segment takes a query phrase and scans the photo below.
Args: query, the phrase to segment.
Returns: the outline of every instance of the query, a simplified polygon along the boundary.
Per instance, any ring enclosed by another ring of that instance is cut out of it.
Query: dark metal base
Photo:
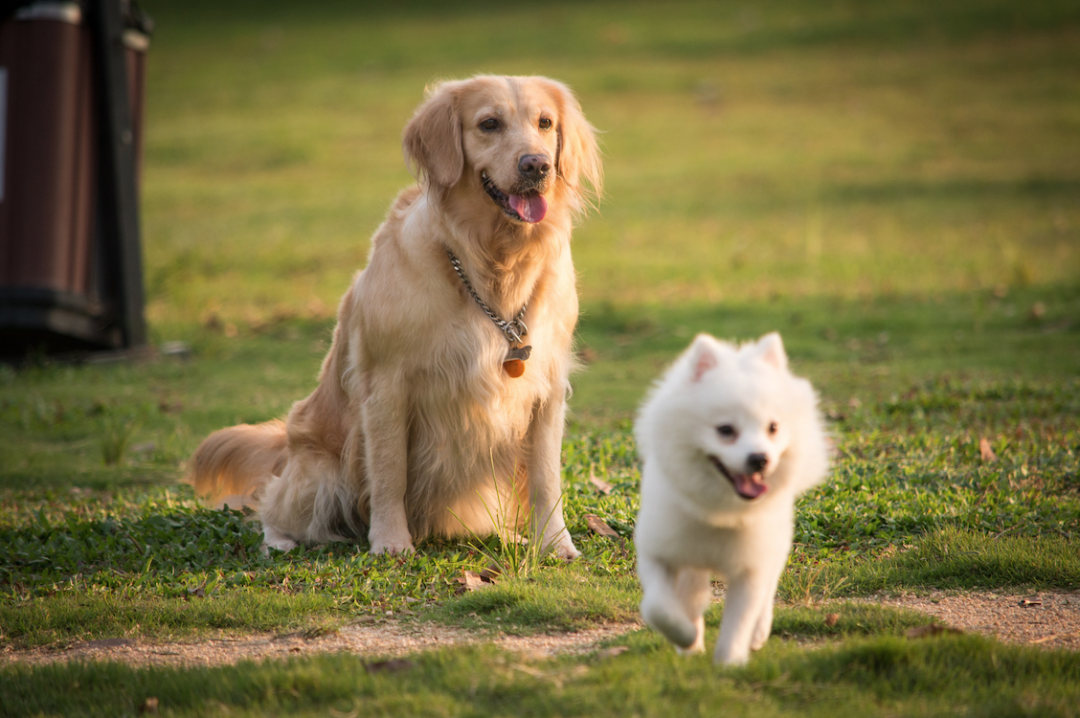
[[[123,333],[107,310],[98,303],[79,296],[48,289],[2,287],[0,291],[0,357],[7,359],[21,359],[29,354],[105,350],[114,350],[123,346]]]

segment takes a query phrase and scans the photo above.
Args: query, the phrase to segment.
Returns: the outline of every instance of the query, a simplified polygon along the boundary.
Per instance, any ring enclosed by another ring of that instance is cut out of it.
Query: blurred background
[[[608,185],[600,210],[581,223],[573,242],[583,307],[583,359],[589,363],[659,331],[673,330],[664,360],[697,330],[748,336],[787,328],[798,354],[801,333],[849,341],[828,318],[872,301],[931,304],[925,318],[959,305],[978,329],[994,312],[1070,326],[1080,306],[1080,6],[1073,2],[973,0],[701,2],[576,2],[494,6],[452,2],[404,3],[147,0],[141,5],[157,22],[149,57],[143,203],[147,314],[155,340],[192,336],[199,328],[239,336],[293,318],[328,320],[353,273],[365,263],[370,237],[397,191],[412,182],[401,155],[400,132],[431,81],[483,73],[550,75],[573,86],[591,122],[601,131]],[[723,311],[769,304],[781,306],[776,316],[726,327]],[[659,360],[635,373],[620,407],[629,407]],[[601,370],[594,399],[619,391],[620,379]],[[883,344],[890,320],[885,317],[856,341]]]
[[[330,313],[354,270],[364,264],[370,236],[397,190],[411,182],[400,152],[400,131],[431,81],[483,73],[551,75],[573,86],[593,124],[602,131],[608,181],[605,202],[574,236],[584,302],[661,304],[825,295],[852,298],[878,294],[915,294],[1071,281],[1080,275],[1080,6],[1069,2],[915,2],[577,2],[518,7],[453,3],[216,2],[145,0],[157,27],[149,60],[144,221],[151,323],[182,322],[211,311],[230,321],[260,321],[279,313]]]

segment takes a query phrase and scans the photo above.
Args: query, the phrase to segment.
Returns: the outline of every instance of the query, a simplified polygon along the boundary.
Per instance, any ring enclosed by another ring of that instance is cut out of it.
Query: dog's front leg
[[[371,553],[400,553],[414,550],[406,516],[405,499],[407,488],[407,399],[405,383],[401,377],[389,372],[381,376],[374,372],[370,384],[371,390],[362,405],[364,432],[364,468],[369,491],[369,540]]]
[[[729,582],[728,589],[724,604],[719,637],[714,651],[714,663],[726,665],[744,665],[749,659],[754,631],[762,614],[763,602],[772,600],[769,590],[771,584],[764,571],[747,571],[741,575],[733,577]]]
[[[561,446],[565,416],[565,396],[560,392],[557,398],[551,398],[545,403],[535,409],[528,436],[529,452],[527,467],[528,484],[531,510],[531,530],[532,540],[541,540],[542,549],[553,549],[561,558],[572,559],[580,556],[566,528],[563,513],[561,481]]]
[[[683,653],[695,653],[704,648],[703,639],[704,628],[701,613],[696,611],[701,603],[701,589],[708,586],[708,575],[704,572],[692,572],[682,577],[680,571],[661,560],[639,550],[637,558],[637,573],[643,589],[643,596],[640,607],[643,618],[648,625],[661,633]]]
[[[765,598],[761,603],[760,612],[751,638],[750,649],[756,651],[763,647],[771,633],[774,604],[780,578],[787,563],[788,552],[784,551],[771,565],[771,573],[767,580],[767,590]]]

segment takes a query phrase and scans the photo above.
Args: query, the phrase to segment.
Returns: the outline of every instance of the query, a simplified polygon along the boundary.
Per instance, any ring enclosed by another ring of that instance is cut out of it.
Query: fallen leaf
[[[594,656],[598,659],[607,659],[615,657],[629,650],[629,646],[613,646],[597,652]]]
[[[587,514],[585,517],[587,522],[588,528],[596,534],[617,539],[620,538],[619,534],[615,531],[605,522],[597,516],[592,514]]]
[[[590,469],[589,481],[601,495],[609,495],[613,488],[613,485],[605,480],[598,477]]]
[[[413,668],[415,664],[411,661],[406,659],[389,659],[391,660],[381,661],[365,664],[365,670],[370,673],[384,672],[393,673],[399,672]]]
[[[981,459],[986,462],[996,461],[997,457],[991,446],[989,440],[984,437],[979,440],[979,448]]]
[[[201,598],[205,598],[204,584],[192,589],[188,589],[187,594],[194,597]]]
[[[1033,599],[1026,599],[1026,598],[1019,601],[1018,605],[1022,607],[1041,606],[1042,604],[1041,600]]]
[[[825,618],[825,622],[826,626],[832,626],[836,625],[840,617],[839,613],[828,613]]]
[[[464,570],[462,573],[463,575],[455,579],[460,585],[458,590],[461,592],[477,590],[493,585],[492,580],[485,580],[479,573],[469,570]]]
[[[960,634],[964,632],[952,627],[939,624],[930,624],[910,629],[905,634],[907,638],[912,639],[924,638],[944,634]]]
[[[493,563],[479,573],[480,578],[489,583],[495,583],[500,576],[501,572],[498,566]]]

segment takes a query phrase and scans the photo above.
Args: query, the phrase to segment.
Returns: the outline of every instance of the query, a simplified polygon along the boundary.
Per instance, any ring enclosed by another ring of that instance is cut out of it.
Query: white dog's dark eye
[[[493,131],[499,129],[499,121],[494,118],[489,118],[482,121],[479,125],[480,128],[485,131]]]
[[[721,437],[726,438],[736,438],[737,432],[734,426],[727,424],[717,426],[717,430]]]
[[[776,434],[778,430],[778,425],[776,421],[769,423],[768,430],[768,434],[772,435]]]
[[[543,130],[551,129],[552,124],[551,119],[547,118],[541,118],[539,122],[539,128]]]

